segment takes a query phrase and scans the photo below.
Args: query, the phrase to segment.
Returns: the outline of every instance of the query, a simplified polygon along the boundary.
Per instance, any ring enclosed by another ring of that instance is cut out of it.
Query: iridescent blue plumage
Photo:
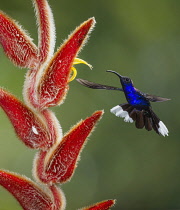
[[[145,106],[149,107],[150,105],[149,101],[134,87],[132,83],[123,83],[122,87],[123,86],[124,93],[129,104],[133,106],[140,106],[138,107],[143,106],[143,107]]]

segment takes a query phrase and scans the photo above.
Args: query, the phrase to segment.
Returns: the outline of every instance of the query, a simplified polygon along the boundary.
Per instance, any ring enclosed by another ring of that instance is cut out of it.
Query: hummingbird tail
[[[153,128],[157,133],[162,135],[165,136],[167,135],[167,137],[169,132],[168,130],[164,123],[163,123],[153,111],[151,108],[149,110],[151,115],[152,123]]]
[[[135,125],[138,129],[142,129],[144,126],[146,130],[151,131],[153,128],[156,132],[156,133],[160,134],[164,136],[168,135],[168,130],[166,126],[164,124],[157,116],[152,110],[150,107],[148,110],[143,109],[139,110],[131,105],[127,103],[123,104],[121,104],[114,107],[110,110],[110,111],[118,117],[124,118],[124,121],[127,122],[131,122],[135,121]]]

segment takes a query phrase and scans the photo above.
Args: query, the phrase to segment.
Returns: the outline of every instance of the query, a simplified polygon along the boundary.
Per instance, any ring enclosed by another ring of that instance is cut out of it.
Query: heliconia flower
[[[90,66],[87,62],[77,58],[78,53],[87,40],[88,36],[95,24],[95,19],[91,18],[79,26],[69,37],[53,56],[55,43],[55,29],[53,15],[49,5],[46,0],[33,0],[37,17],[38,31],[38,47],[36,47],[31,38],[22,27],[9,17],[2,12],[0,12],[0,42],[6,54],[17,66],[21,67],[30,68],[27,73],[23,92],[25,101],[28,105],[43,109],[47,107],[54,106],[62,103],[68,89],[68,83],[76,77],[76,70],[72,65],[79,63],[83,63]],[[73,76],[71,77],[71,72],[73,72]]]
[[[115,200],[105,200],[107,201],[103,201],[99,203],[97,203],[91,206],[80,209],[81,210],[108,210],[115,204]]]
[[[53,56],[55,41],[55,28],[54,24],[53,15],[49,6],[45,0],[33,0],[37,16],[37,22],[39,26],[38,41],[39,39],[38,49],[39,67],[36,69],[30,69],[27,74],[25,83],[24,88],[24,98],[27,104],[32,105],[36,108],[40,109],[44,109],[48,107],[57,105],[62,103],[65,98],[68,88],[68,83],[74,79],[77,72],[73,65],[81,63],[85,64],[91,67],[87,62],[82,60],[76,57],[78,53],[87,39],[89,34],[93,27],[95,23],[94,18],[89,19],[79,26],[57,51]],[[73,75],[71,77],[71,71]]]
[[[87,62],[77,57],[79,52],[82,48],[86,41],[95,24],[95,18],[90,18],[75,29],[65,42],[59,48],[54,55],[54,49],[56,36],[55,33],[55,26],[52,12],[47,0],[32,0],[34,6],[37,19],[38,31],[38,46],[35,45],[30,37],[26,32],[18,23],[2,12],[0,12],[0,42],[8,58],[16,65],[22,68],[28,68],[25,80],[23,93],[24,99],[24,103],[2,88],[0,88],[0,106],[5,112],[12,124],[17,135],[24,144],[30,148],[39,150],[34,161],[33,174],[36,182],[41,183],[42,188],[37,184],[31,180],[23,176],[2,170],[0,170],[0,185],[9,191],[17,200],[23,209],[28,210],[64,210],[66,203],[64,193],[55,185],[59,183],[64,183],[71,179],[75,171],[82,150],[86,142],[88,137],[94,129],[96,124],[103,114],[103,111],[97,111],[84,120],[82,120],[73,127],[63,136],[60,124],[54,113],[48,107],[59,105],[63,102],[69,88],[69,83],[77,76],[77,71],[74,65],[82,63],[91,67]],[[113,200],[107,200],[82,209],[83,210],[108,210],[116,202]]]
[[[76,74],[76,69],[72,66],[75,64],[83,63],[90,66],[88,63],[76,57],[78,53],[84,44],[87,38],[95,23],[94,17],[90,19],[81,24],[69,37],[64,43],[57,51],[45,69],[41,69],[36,73],[32,72],[30,79],[27,78],[29,82],[25,85],[27,92],[26,93],[27,99],[25,96],[27,103],[28,100],[32,103],[34,107],[44,109],[48,107],[57,105],[62,103],[65,97],[69,87],[68,85],[70,81],[74,79]],[[71,72],[73,72],[73,76],[71,78]]]
[[[64,210],[66,204],[65,197],[63,193],[63,192],[54,185],[50,186],[51,187],[46,187],[46,193],[36,184],[31,180],[23,176],[13,173],[1,170],[0,171],[0,185],[2,186],[12,194],[17,200],[21,206],[24,210]]]
[[[96,111],[93,115],[80,122],[76,125],[65,135],[60,143],[57,147],[55,147],[48,151],[40,151],[37,156],[35,160],[34,169],[34,176],[42,182],[47,184],[58,183],[63,183],[69,180],[72,176],[74,172],[77,165],[77,161],[79,160],[80,154],[82,150],[87,138],[93,130],[97,122],[101,117],[103,113],[103,111]]]

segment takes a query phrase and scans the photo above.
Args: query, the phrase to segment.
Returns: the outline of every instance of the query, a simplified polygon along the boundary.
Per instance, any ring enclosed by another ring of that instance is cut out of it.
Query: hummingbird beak
[[[106,72],[110,72],[116,74],[120,79],[124,76],[122,76],[116,72],[111,70],[107,70]]]

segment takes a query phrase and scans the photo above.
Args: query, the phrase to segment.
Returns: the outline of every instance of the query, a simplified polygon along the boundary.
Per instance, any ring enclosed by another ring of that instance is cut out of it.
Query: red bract
[[[103,201],[99,203],[97,203],[91,206],[87,207],[86,207],[80,210],[107,210],[115,204],[115,200],[106,200],[108,201]]]
[[[53,143],[51,139],[46,126],[37,114],[36,114],[20,101],[11,94],[1,88],[0,89],[0,105],[3,109],[9,118],[11,122],[14,127],[15,131],[20,139],[29,147],[34,149],[38,148],[45,149],[51,146]]]
[[[55,42],[55,27],[53,17],[53,15],[50,7],[46,0],[33,0],[34,5],[36,10],[37,21],[39,33],[38,34],[38,55],[40,64],[43,64],[51,58],[54,52]]]
[[[41,78],[38,88],[39,105],[42,109],[43,108],[51,106],[54,106],[62,102],[63,99],[68,89],[68,83],[71,71],[71,68],[73,64],[73,62],[80,48],[84,42],[87,37],[88,33],[95,23],[94,18],[91,18],[78,27],[68,39],[60,48],[56,53]]]
[[[48,193],[45,192],[32,181],[31,180],[14,173],[12,173],[0,170],[0,184],[10,192],[18,201],[23,208],[23,209],[28,210],[47,210],[64,209],[65,205],[64,195],[63,195],[62,191],[58,190],[55,186],[51,186],[49,189],[47,188]],[[59,200],[58,204],[54,205],[54,200],[52,199],[52,195],[55,195],[54,198]]]
[[[78,159],[79,159],[80,153],[86,140],[88,136],[92,131],[95,125],[102,115],[103,113],[102,111],[98,111],[93,114],[93,115],[86,119],[80,122],[71,129],[63,138],[59,145],[52,150],[48,152],[40,152],[37,156],[35,164],[34,163],[35,169],[35,176],[40,179],[43,183],[62,183],[68,181],[72,176],[76,167]]]
[[[0,170],[0,184],[5,188],[16,198],[23,209],[30,210],[64,210],[66,202],[63,192],[57,186],[58,183],[66,183],[73,175],[82,150],[86,142],[88,137],[94,129],[96,124],[103,114],[103,111],[97,111],[89,117],[76,124],[68,133],[63,136],[61,127],[59,122],[55,115],[48,107],[57,105],[62,103],[67,93],[69,86],[69,82],[75,78],[77,71],[73,65],[81,63],[91,66],[86,62],[76,57],[86,40],[95,23],[95,18],[90,18],[79,26],[75,30],[58,50],[54,55],[55,35],[55,27],[52,12],[46,0],[33,0],[37,17],[38,29],[38,47],[35,46],[30,38],[26,33],[16,22],[2,12],[0,14],[0,42],[6,54],[17,66],[28,68],[25,81],[23,94],[24,96],[24,103],[5,90],[0,87],[0,105],[7,115],[11,122],[20,140],[27,146],[33,149],[39,149],[34,162],[34,177],[37,184],[25,177],[20,175]],[[104,210],[108,209],[114,204],[114,200],[107,200],[84,209],[85,210]],[[38,183],[44,184],[43,189],[40,188]]]
[[[13,63],[20,67],[28,68],[32,68],[36,66],[37,52],[37,47],[33,44],[32,40],[26,33],[16,22],[6,15],[4,13],[0,12],[0,42],[6,54],[10,59]]]

